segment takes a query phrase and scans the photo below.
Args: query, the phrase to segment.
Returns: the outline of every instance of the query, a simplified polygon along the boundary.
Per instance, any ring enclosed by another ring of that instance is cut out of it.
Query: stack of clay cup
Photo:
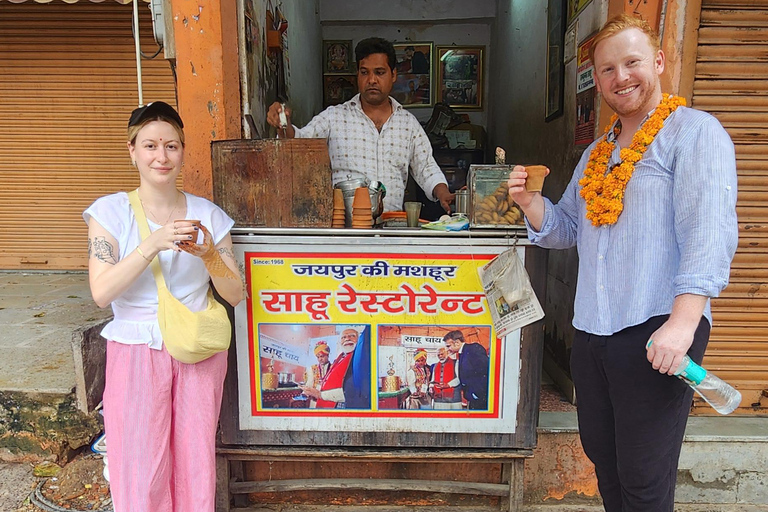
[[[353,202],[352,219],[351,228],[371,228],[373,224],[372,211],[372,205],[368,188],[361,187],[356,189]]]
[[[333,205],[332,228],[345,228],[345,209],[343,193],[342,189],[334,189],[333,200]]]

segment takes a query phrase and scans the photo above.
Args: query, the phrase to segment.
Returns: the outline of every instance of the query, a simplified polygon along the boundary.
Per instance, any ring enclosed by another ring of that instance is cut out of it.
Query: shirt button
[[[602,284],[600,287],[600,290],[604,290],[604,286]]]
[[[599,260],[603,260],[604,259],[603,255],[599,255],[598,258]]]

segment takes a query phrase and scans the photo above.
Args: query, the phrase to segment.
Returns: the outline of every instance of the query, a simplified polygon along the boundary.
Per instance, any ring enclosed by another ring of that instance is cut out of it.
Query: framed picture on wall
[[[343,74],[349,74],[354,72],[353,66],[352,49],[352,40],[325,40],[323,43],[323,70],[324,74],[332,73]]]
[[[357,75],[324,75],[323,79],[323,99],[324,107],[341,104],[349,100],[357,94]]]
[[[563,57],[565,29],[566,0],[548,0],[547,19],[547,42],[545,116],[545,121],[550,121],[560,116],[563,112],[564,90],[564,61]]]
[[[414,42],[394,43],[397,65],[397,78],[390,95],[405,107],[428,107],[433,105],[433,43],[429,42],[418,43]]]
[[[446,103],[454,109],[481,110],[483,105],[483,62],[484,46],[448,46],[437,48],[437,64],[438,72],[437,101]]]

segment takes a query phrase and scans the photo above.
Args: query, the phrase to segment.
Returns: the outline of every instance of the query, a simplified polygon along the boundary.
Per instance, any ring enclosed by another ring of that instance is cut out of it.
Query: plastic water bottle
[[[709,404],[719,413],[725,415],[732,413],[740,404],[742,397],[740,392],[727,383],[694,362],[686,354],[674,374],[679,377],[693,389]]]

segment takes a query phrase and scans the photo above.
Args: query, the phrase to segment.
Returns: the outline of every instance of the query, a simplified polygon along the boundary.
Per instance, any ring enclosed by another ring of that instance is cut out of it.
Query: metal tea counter
[[[524,262],[539,299],[543,303],[546,252],[529,244],[522,228],[493,231],[440,232],[404,228],[398,229],[240,228],[232,231],[236,255],[244,267],[249,297],[234,310],[235,342],[232,346],[221,417],[221,442],[217,450],[219,475],[217,512],[229,511],[232,503],[245,504],[246,494],[340,489],[374,491],[414,491],[499,497],[502,511],[521,509],[524,460],[535,448],[542,352],[542,331],[540,321],[499,339],[493,328],[488,307],[509,307],[504,303],[488,304],[476,270],[505,250],[515,247]],[[444,478],[391,478],[387,471],[393,464],[463,463],[494,464],[501,469],[495,482],[476,472],[475,482]],[[419,393],[414,364],[425,353],[434,380],[445,375],[461,382],[465,391],[449,404],[443,403],[438,392]],[[354,478],[327,470],[327,478],[312,478],[300,471],[311,463],[360,462],[361,468],[381,464],[377,478]],[[288,479],[250,478],[258,472],[248,468],[266,461],[296,464]],[[466,343],[453,360],[445,360],[445,334],[458,332]],[[331,365],[324,375],[316,366],[326,351]],[[334,510],[360,510],[360,506],[333,506]]]

